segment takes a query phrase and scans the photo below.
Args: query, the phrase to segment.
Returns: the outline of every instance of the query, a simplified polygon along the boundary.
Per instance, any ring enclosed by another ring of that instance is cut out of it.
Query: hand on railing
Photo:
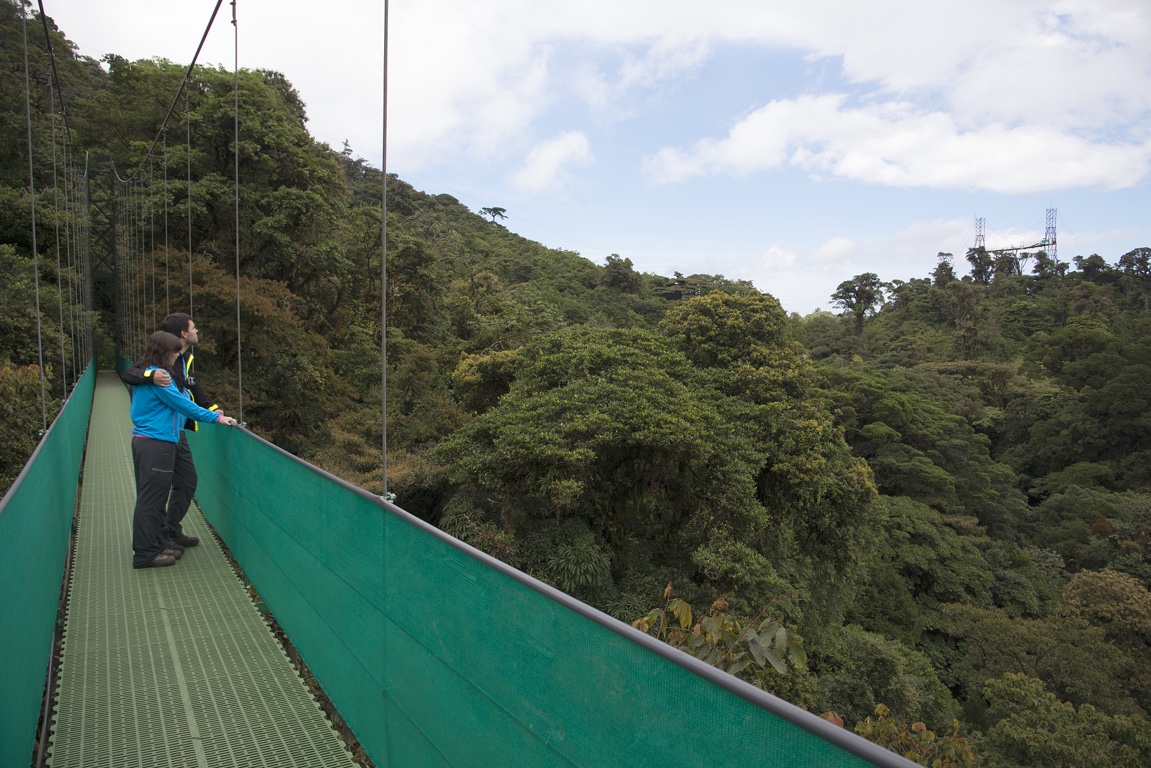
[[[222,424],[228,426],[236,426],[238,422],[235,418],[227,416],[221,415],[217,423]]]

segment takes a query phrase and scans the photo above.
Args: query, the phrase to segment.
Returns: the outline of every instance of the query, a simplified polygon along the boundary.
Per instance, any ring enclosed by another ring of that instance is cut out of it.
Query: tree
[[[818,711],[836,711],[850,727],[862,721],[880,704],[884,704],[904,720],[924,720],[930,727],[942,728],[952,723],[958,711],[958,706],[948,689],[938,678],[926,656],[897,642],[852,625],[838,631],[831,643],[826,643],[819,652],[812,651],[812,664],[818,676]]]
[[[766,525],[765,511],[755,499],[753,482],[758,455],[746,431],[724,414],[722,401],[706,394],[695,381],[689,363],[662,338],[646,332],[578,329],[541,336],[525,346],[517,357],[509,391],[495,405],[460,428],[432,454],[450,468],[460,498],[481,517],[498,521],[522,544],[536,531],[567,519],[592,534],[595,544],[610,555],[615,583],[647,561],[683,569],[714,527],[753,533]],[[522,566],[538,571],[543,563],[529,559]]]
[[[599,284],[607,288],[627,294],[639,294],[642,283],[640,276],[634,269],[632,261],[628,258],[622,258],[617,254],[610,254],[605,261],[604,270],[599,279]]]
[[[848,617],[870,629],[913,646],[918,643],[924,629],[940,624],[942,604],[953,602],[968,602],[988,606],[991,602],[992,577],[987,562],[970,538],[961,536],[932,508],[908,498],[881,496],[876,504],[877,512],[875,523],[885,534],[873,541],[873,549],[866,555],[863,582]]]
[[[1117,265],[1123,273],[1136,287],[1143,299],[1143,311],[1148,312],[1151,308],[1151,248],[1141,247],[1128,252],[1120,258]]]
[[[966,258],[971,267],[971,280],[981,285],[990,285],[994,272],[994,257],[982,246],[967,250]]]
[[[1151,593],[1144,584],[1130,575],[1107,569],[1100,571],[1080,571],[1064,589],[1063,594],[1069,606],[1075,613],[1103,630],[1107,638],[1126,653],[1132,662],[1131,688],[1145,711],[1151,712]]]
[[[1076,617],[1060,615],[1035,620],[1011,618],[1005,612],[954,604],[943,608],[947,620],[946,631],[956,645],[957,654],[943,678],[952,686],[964,692],[969,701],[969,714],[982,724],[990,724],[995,718],[978,712],[978,693],[990,679],[1009,673],[1024,675],[1040,680],[1060,698],[1078,705],[1087,704],[1113,714],[1139,714],[1140,710],[1126,688],[1129,663],[1122,652],[1107,641],[1103,631]]]
[[[1073,260],[1085,280],[1092,283],[1103,284],[1113,282],[1116,272],[1099,254],[1092,254],[1088,257],[1076,256]]]
[[[479,215],[490,217],[492,223],[496,223],[496,219],[506,219],[506,209],[501,207],[486,207],[479,210]]]
[[[884,300],[884,293],[888,286],[874,273],[864,273],[841,283],[831,297],[835,305],[843,308],[846,313],[854,316],[855,335],[858,339],[862,334],[865,316],[874,314],[877,308]]]
[[[750,428],[761,462],[756,478],[757,499],[769,509],[804,557],[821,561],[818,570],[844,567],[854,559],[865,534],[875,490],[865,463],[853,457],[827,411],[809,398],[813,370],[791,335],[788,318],[774,298],[761,294],[737,295],[714,293],[687,301],[669,311],[659,327],[694,364],[704,370],[710,387],[731,398],[738,408],[732,415]],[[712,562],[723,560],[715,552],[733,552],[729,542],[716,534]],[[822,579],[817,589],[826,589],[829,580]]]
[[[733,383],[732,395],[738,392],[763,403],[802,396],[811,382],[812,366],[803,358],[801,346],[794,340],[786,313],[774,297],[758,293],[743,295],[715,292],[686,301],[668,311],[658,327],[694,365],[705,368],[722,368],[742,372]]]
[[[937,287],[941,287],[957,279],[953,266],[953,254],[940,251],[937,255],[938,263],[932,274],[933,285]]]
[[[1078,706],[1060,700],[1039,680],[1020,673],[1009,673],[987,682],[982,691],[990,704],[989,717],[993,723],[982,740],[982,749],[987,765],[1005,768],[1030,768],[1035,765],[1050,768],[1110,768],[1143,766],[1151,760],[1151,721],[1139,716],[1107,715],[1089,704]]]

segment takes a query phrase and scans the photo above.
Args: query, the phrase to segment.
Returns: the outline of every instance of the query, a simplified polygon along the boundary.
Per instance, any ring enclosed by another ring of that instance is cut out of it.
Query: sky
[[[840,283],[866,271],[888,281],[928,277],[942,252],[954,254],[957,273],[966,273],[965,251],[975,243],[975,219],[984,218],[987,248],[1029,245],[1044,239],[1047,209],[1057,209],[1057,257],[1065,262],[1096,253],[1112,264],[1135,247],[1151,246],[1151,4],[1144,0],[870,0],[715,0],[705,3],[676,0],[486,0],[397,0],[389,4],[387,70],[387,169],[423,192],[452,195],[469,208],[504,207],[508,229],[550,247],[574,251],[601,265],[610,253],[630,259],[637,270],[662,275],[708,273],[751,282],[795,313],[834,309],[830,297]],[[286,74],[307,105],[312,136],[381,168],[383,155],[384,2],[360,0],[326,4],[298,0],[238,0],[235,29],[228,2],[222,6],[199,63],[242,66]],[[83,55],[191,61],[216,0],[43,0],[46,11]]]

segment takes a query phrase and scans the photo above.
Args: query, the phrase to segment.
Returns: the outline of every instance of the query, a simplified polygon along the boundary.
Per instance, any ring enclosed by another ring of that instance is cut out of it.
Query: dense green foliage
[[[832,298],[843,313],[788,317],[772,297],[716,275],[644,275],[616,254],[602,265],[519,238],[499,222],[515,215],[496,205],[473,213],[449,195],[428,195],[308,136],[302,99],[278,72],[240,72],[240,142],[232,139],[233,74],[200,67],[157,155],[144,159],[185,69],[169,62],[84,59],[55,31],[53,40],[72,131],[102,174],[139,171],[151,227],[176,233],[169,244],[141,247],[129,291],[141,291],[140,329],[191,300],[203,342],[196,352],[201,379],[231,413],[239,404],[235,377],[242,362],[245,417],[257,432],[348,480],[380,493],[381,335],[386,324],[389,482],[401,505],[456,536],[707,661],[927,763],[1017,765],[1133,765],[1151,762],[1151,248],[1073,260],[971,250],[963,278],[947,253],[931,275],[887,282],[869,272],[842,283]],[[5,317],[0,336],[2,478],[9,483],[39,438],[39,372],[24,123],[23,66],[17,6],[0,1],[1,67],[0,116],[0,285]],[[52,127],[43,34],[30,34],[39,261],[48,408],[63,396],[72,339],[51,314],[81,311],[54,249],[70,214],[52,205]],[[237,338],[232,163],[239,149],[242,334]],[[98,306],[102,335],[131,358],[139,339],[112,323],[111,307]],[[380,203],[385,180],[389,199],[387,285],[382,287]]]

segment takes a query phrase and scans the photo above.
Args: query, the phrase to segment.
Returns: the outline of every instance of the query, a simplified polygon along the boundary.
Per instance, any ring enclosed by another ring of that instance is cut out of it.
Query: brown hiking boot
[[[182,549],[170,547],[163,550],[161,554],[165,555],[170,556],[176,560],[180,559],[184,553]]]
[[[136,566],[141,568],[156,567],[165,567],[174,565],[176,561],[175,557],[163,551],[143,566]]]

